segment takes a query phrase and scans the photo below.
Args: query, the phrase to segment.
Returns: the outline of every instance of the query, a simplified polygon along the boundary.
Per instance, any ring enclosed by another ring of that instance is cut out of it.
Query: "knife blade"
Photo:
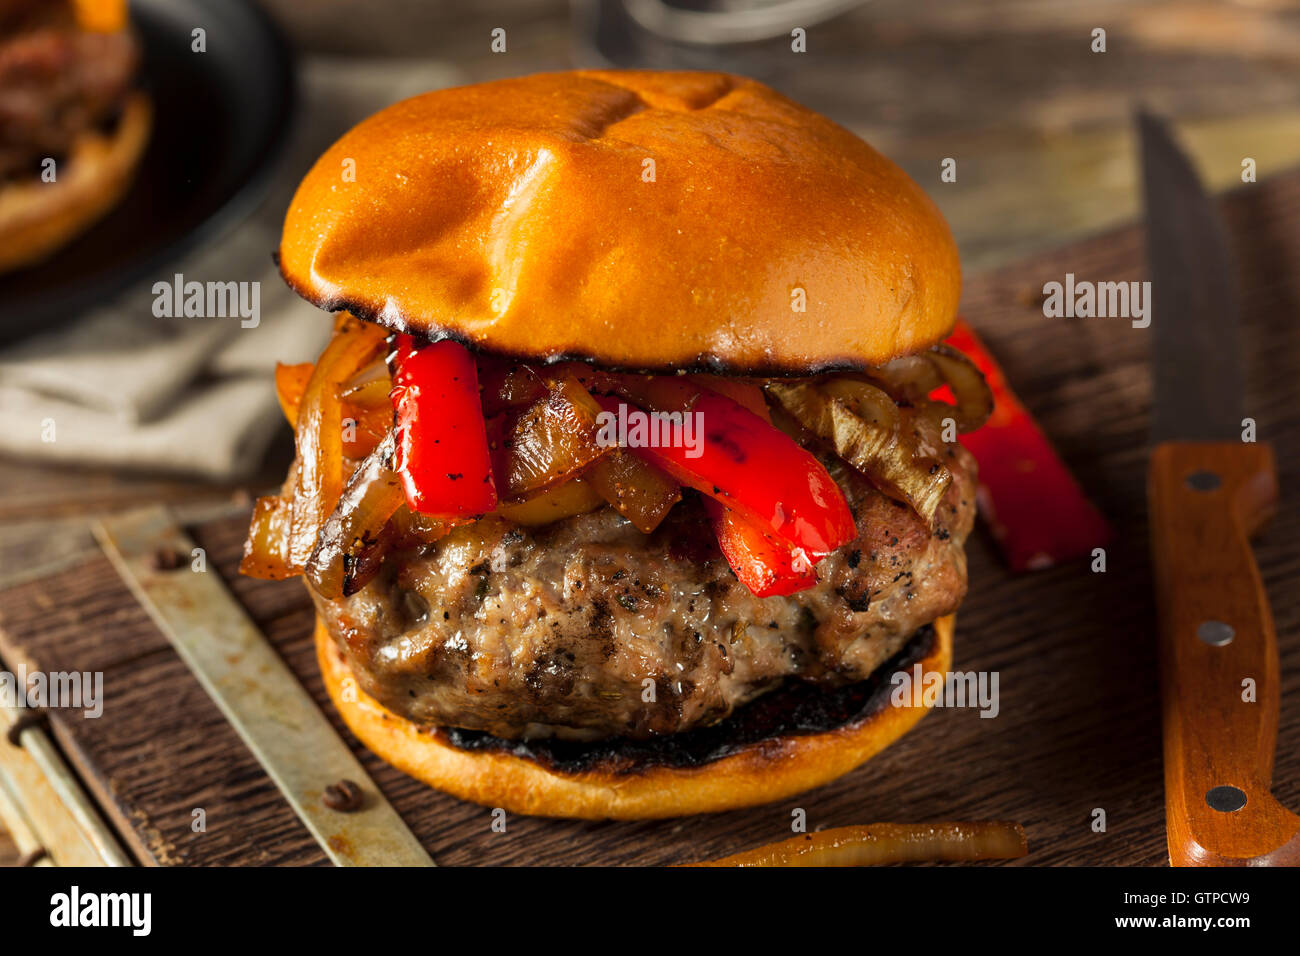
[[[1277,479],[1272,450],[1268,443],[1243,440],[1244,403],[1238,308],[1226,233],[1192,166],[1161,121],[1145,112],[1138,116],[1147,225],[1147,256],[1152,280],[1151,308],[1154,448],[1148,473],[1148,497],[1158,613],[1167,835],[1173,865],[1259,865],[1300,863],[1300,818],[1279,805],[1270,792],[1279,709],[1280,677],[1273,618],[1248,538],[1268,519],[1277,502]]]
[[[1229,248],[1218,211],[1206,195],[1191,164],[1160,120],[1144,111],[1138,117],[1141,146],[1143,188],[1147,212],[1147,258],[1151,279],[1154,404],[1151,429],[1153,440],[1239,440],[1242,428],[1244,393],[1237,298]],[[1163,321],[1155,321],[1153,309],[1158,308]]]

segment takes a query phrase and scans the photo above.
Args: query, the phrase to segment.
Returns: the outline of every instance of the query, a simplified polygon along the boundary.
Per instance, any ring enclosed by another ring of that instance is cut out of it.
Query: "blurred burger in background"
[[[136,85],[141,49],[128,21],[126,0],[0,0],[0,273],[42,261],[86,230],[117,204],[128,187],[148,141],[151,118],[150,100]]]

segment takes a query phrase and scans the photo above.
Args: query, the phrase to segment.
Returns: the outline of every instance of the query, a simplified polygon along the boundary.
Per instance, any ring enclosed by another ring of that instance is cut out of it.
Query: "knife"
[[[1270,792],[1279,710],[1279,666],[1273,618],[1248,539],[1272,514],[1279,496],[1273,452],[1269,443],[1244,440],[1244,393],[1237,301],[1225,232],[1191,165],[1159,118],[1141,112],[1137,118],[1147,222],[1154,398],[1148,498],[1159,629],[1167,836],[1172,865],[1294,865],[1300,862],[1300,817],[1281,806]]]

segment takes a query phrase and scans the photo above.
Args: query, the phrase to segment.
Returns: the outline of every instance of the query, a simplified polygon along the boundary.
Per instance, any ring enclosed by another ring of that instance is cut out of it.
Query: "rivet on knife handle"
[[[1279,710],[1279,664],[1273,620],[1248,538],[1270,516],[1278,495],[1273,453],[1269,445],[1240,442],[1169,442],[1158,446],[1152,457],[1148,488],[1159,616],[1167,823],[1170,858],[1173,865],[1256,865],[1300,863],[1300,817],[1281,807],[1270,792]]]

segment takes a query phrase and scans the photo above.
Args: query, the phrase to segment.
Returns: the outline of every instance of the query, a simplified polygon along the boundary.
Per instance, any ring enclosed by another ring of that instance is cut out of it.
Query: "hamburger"
[[[941,342],[954,324],[961,276],[952,236],[934,205],[903,172],[845,129],[754,81],[720,73],[599,71],[545,74],[433,92],[391,106],[344,134],[307,173],[288,210],[277,262],[290,287],[336,317],[333,337],[315,364],[277,367],[277,395],[296,432],[297,456],[281,493],[257,500],[241,570],[263,578],[305,577],[315,606],[317,651],[327,690],[348,726],[373,751],[408,774],[460,798],[525,814],[589,818],[664,817],[764,804],[848,773],[909,729],[926,709],[890,705],[892,674],[949,669],[954,613],[967,587],[963,543],[973,524],[975,467],[955,435],[980,425],[992,404],[978,370]]]
[[[129,27],[125,0],[0,0],[0,273],[41,262],[90,227],[119,202],[130,183],[147,144],[151,122],[150,100],[135,84],[140,58],[139,43]]]

